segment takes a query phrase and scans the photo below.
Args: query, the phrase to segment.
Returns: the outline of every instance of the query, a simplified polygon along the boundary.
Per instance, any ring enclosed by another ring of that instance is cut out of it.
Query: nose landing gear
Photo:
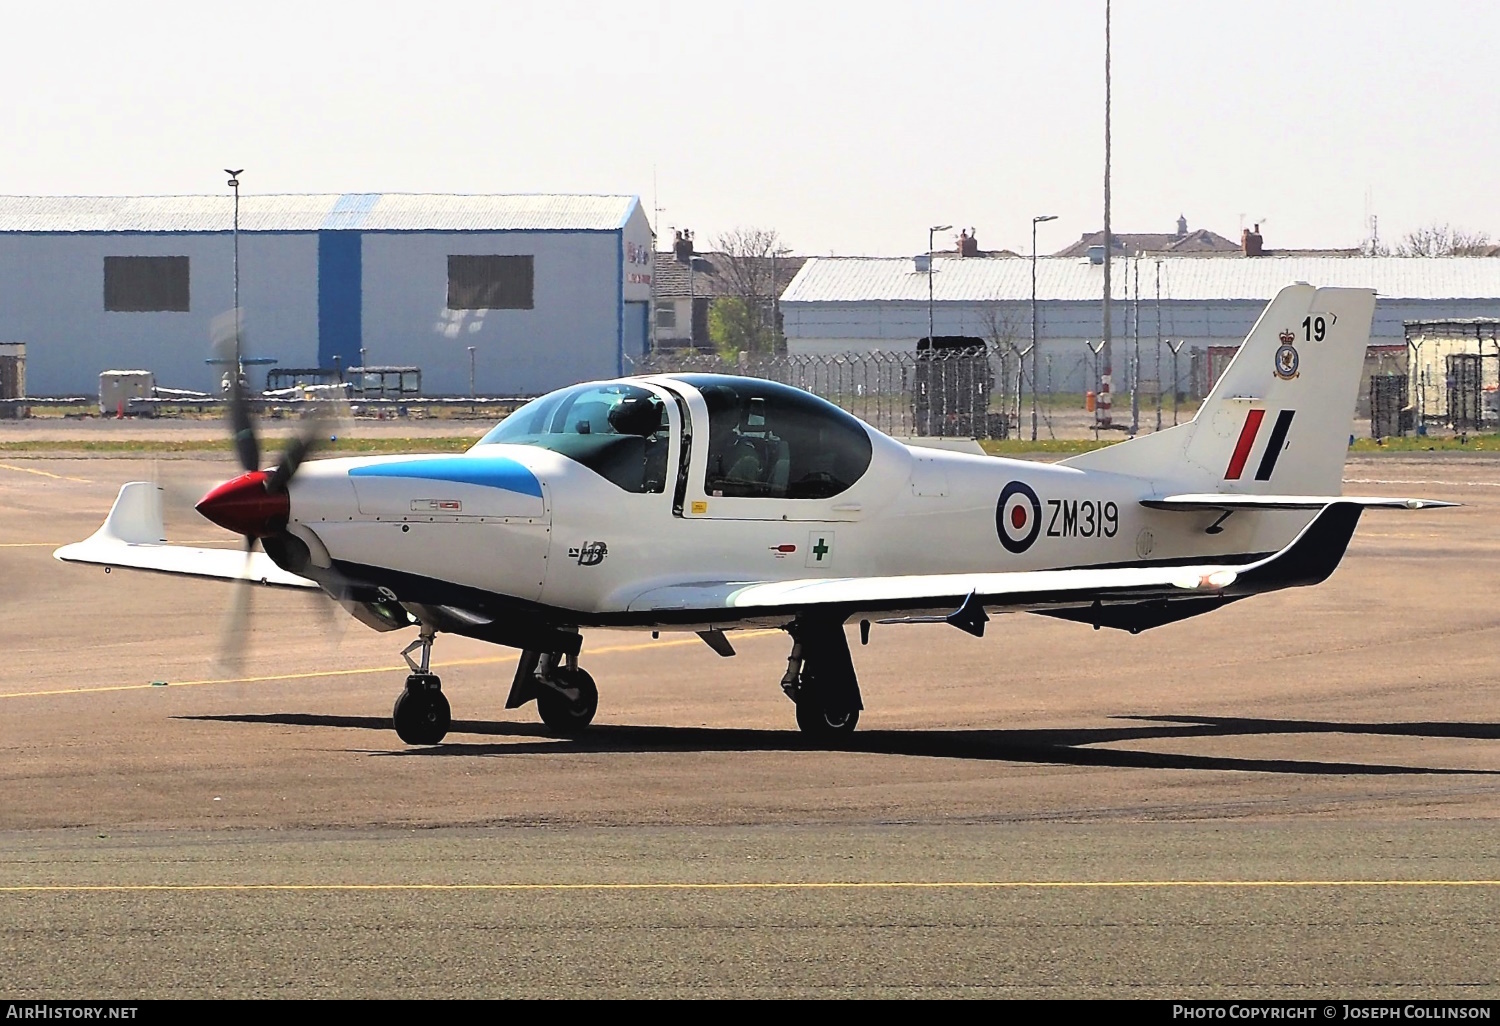
[[[435,745],[442,741],[451,724],[450,705],[441,690],[440,678],[430,672],[430,657],[435,631],[424,625],[418,638],[400,653],[413,671],[407,678],[405,688],[394,704],[393,723],[399,738],[405,743],[415,745]],[[420,647],[420,662],[414,661],[409,653]]]

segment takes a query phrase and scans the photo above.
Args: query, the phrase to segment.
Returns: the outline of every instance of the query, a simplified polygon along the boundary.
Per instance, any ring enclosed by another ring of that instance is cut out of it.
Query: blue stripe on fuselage
[[[359,466],[349,469],[350,476],[424,479],[492,487],[542,498],[541,483],[531,471],[515,460],[502,457],[453,456]]]

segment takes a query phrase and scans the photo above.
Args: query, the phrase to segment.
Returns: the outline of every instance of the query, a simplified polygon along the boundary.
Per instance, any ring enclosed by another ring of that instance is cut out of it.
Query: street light
[[[934,270],[933,255],[933,247],[934,237],[937,232],[950,230],[953,225],[930,226],[929,233],[929,243],[927,253],[927,261],[929,284],[928,336],[929,350],[934,348],[933,332],[933,274]]]
[[[239,176],[244,173],[244,169],[235,170],[225,169],[225,173],[229,175],[228,185],[233,191],[233,271],[234,365],[232,373],[236,375],[236,382],[241,372],[241,318],[239,288],[239,247],[238,242],[239,220]]]
[[[1037,302],[1037,224],[1057,220],[1057,215],[1040,215],[1032,217],[1031,278],[1031,322],[1030,349],[1032,365],[1031,435],[1031,440],[1036,441],[1038,437],[1037,376],[1037,331],[1038,325]]]

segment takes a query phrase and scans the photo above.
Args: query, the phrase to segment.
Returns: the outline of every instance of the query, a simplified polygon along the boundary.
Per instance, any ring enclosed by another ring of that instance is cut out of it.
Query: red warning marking
[[[1264,410],[1250,410],[1239,437],[1225,476],[1225,480],[1238,480],[1240,477],[1264,417]]]

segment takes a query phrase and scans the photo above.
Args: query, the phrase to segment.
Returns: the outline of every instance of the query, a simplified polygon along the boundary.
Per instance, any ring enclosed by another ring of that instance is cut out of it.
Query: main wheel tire
[[[567,736],[577,735],[589,726],[597,710],[598,694],[595,683],[589,674],[581,669],[559,669],[554,672],[556,683],[564,688],[577,690],[577,697],[572,699],[546,684],[539,685],[537,704],[540,717],[545,725],[554,732]]]
[[[810,702],[799,702],[796,706],[796,719],[799,729],[809,736],[827,739],[845,737],[853,733],[857,724],[859,716],[859,710],[835,713],[815,706]]]
[[[451,713],[449,704],[444,694],[436,688],[424,688],[419,690],[404,689],[396,701],[393,711],[393,723],[399,738],[409,745],[435,745],[443,740],[451,724]]]

